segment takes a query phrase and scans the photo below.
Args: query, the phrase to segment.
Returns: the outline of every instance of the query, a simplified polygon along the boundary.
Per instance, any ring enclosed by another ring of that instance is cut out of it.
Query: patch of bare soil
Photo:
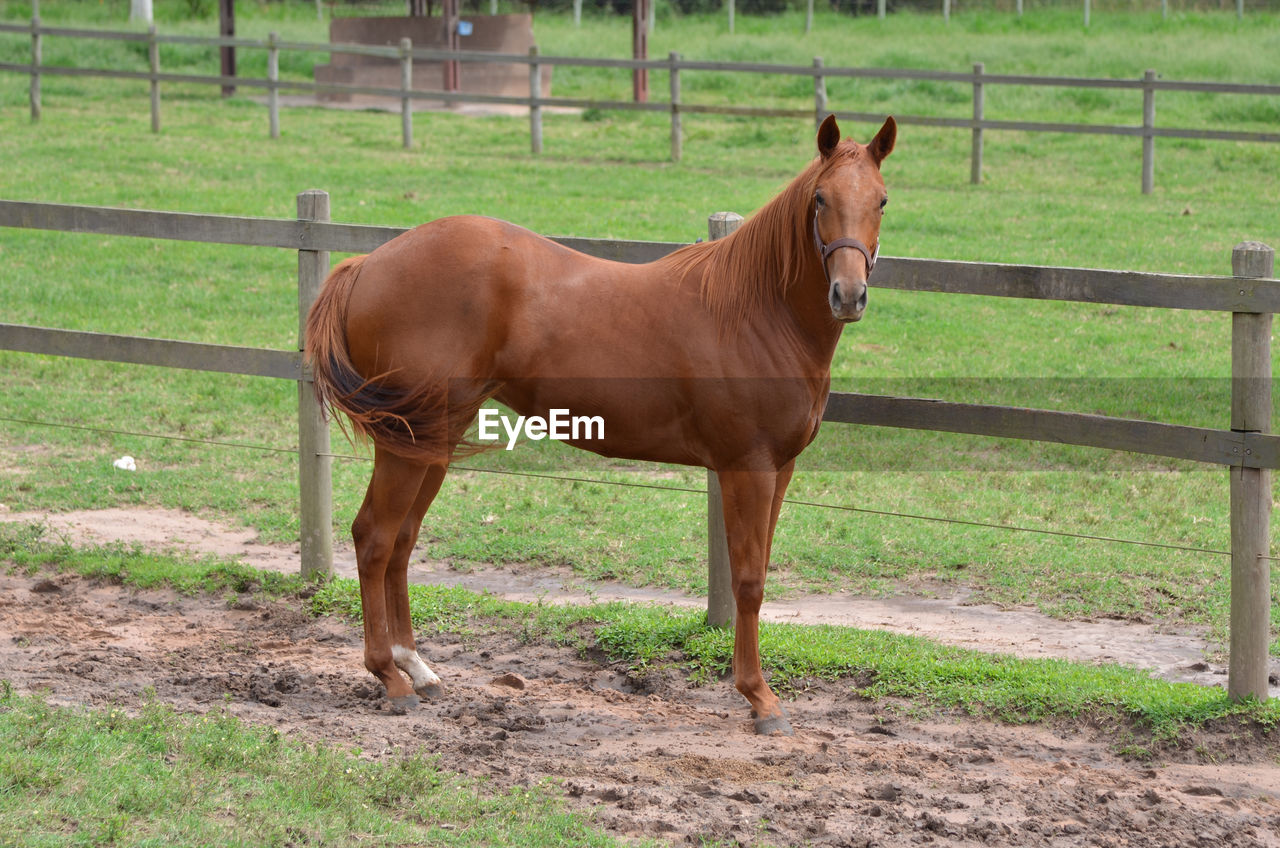
[[[794,738],[754,737],[744,702],[727,683],[695,688],[670,671],[642,680],[556,645],[521,645],[514,637],[421,634],[419,648],[445,680],[447,695],[401,716],[386,711],[380,687],[362,669],[359,632],[341,621],[312,619],[291,602],[182,597],[167,591],[137,591],[63,575],[0,575],[0,675],[21,691],[44,691],[54,703],[138,706],[147,688],[180,710],[227,709],[248,722],[361,750],[374,759],[398,750],[440,754],[445,767],[488,779],[498,788],[555,781],[570,806],[589,813],[599,826],[620,837],[654,837],[677,845],[718,838],[731,844],[814,845],[1280,846],[1280,770],[1272,744],[1228,731],[1207,735],[1153,763],[1128,761],[1114,754],[1115,734],[1090,728],[1013,727],[959,718],[909,719],[882,703],[866,702],[839,685],[817,685],[788,704],[798,734]],[[1220,755],[1215,763],[1194,755],[1197,742]]]

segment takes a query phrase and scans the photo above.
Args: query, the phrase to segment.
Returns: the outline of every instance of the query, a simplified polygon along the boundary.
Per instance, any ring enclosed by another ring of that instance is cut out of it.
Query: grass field
[[[669,164],[665,119],[608,114],[546,116],[546,153],[532,157],[523,118],[419,115],[415,150],[401,150],[395,115],[289,109],[280,142],[270,143],[261,104],[183,85],[165,89],[163,134],[149,133],[145,85],[47,77],[43,121],[28,122],[25,76],[0,75],[0,198],[289,218],[297,192],[318,186],[333,193],[334,220],[404,226],[452,212],[491,213],[551,234],[688,241],[703,234],[709,211],[756,209],[812,156],[812,129],[807,123],[686,118],[685,161]],[[33,797],[46,815],[85,822],[84,843],[142,844],[124,825],[180,801],[163,840],[226,841],[214,828],[221,804],[263,803],[242,842],[284,845],[295,827],[323,842],[354,834],[413,844],[607,844],[540,794],[490,798],[421,760],[374,769],[333,750],[309,750],[227,719],[177,717],[158,704],[141,714],[64,712],[4,690],[0,695],[0,821],[30,823]],[[1280,244],[1280,151],[1273,145],[1159,141],[1155,194],[1138,194],[1138,142],[1087,137],[988,133],[986,184],[968,186],[967,133],[907,129],[885,170],[892,200],[883,236],[887,255],[1227,274],[1231,246],[1245,238]],[[290,454],[211,446],[208,441],[292,449],[295,387],[268,381],[0,353],[0,508],[53,510],[136,504],[173,506],[255,527],[266,540],[296,539],[296,478]],[[846,333],[834,367],[839,387],[1095,411],[1219,427],[1228,424],[1229,317],[874,291],[867,319]],[[973,438],[828,426],[791,487],[795,499],[1220,549],[1228,545],[1226,472],[1109,453]],[[784,508],[768,592],[948,593],[963,586],[978,600],[1035,605],[1057,617],[1111,616],[1226,635],[1227,558],[791,506]],[[948,29],[935,17],[895,16],[883,23],[821,15],[813,35],[799,38],[800,16],[739,20],[732,39],[720,18],[661,18],[651,49],[702,58],[939,68],[1132,77],[1153,66],[1169,78],[1279,83],[1280,18],[1108,13],[1081,31],[1076,8],[1026,16],[956,15]],[[289,349],[296,342],[295,259],[288,252],[10,230],[0,232],[0,321]],[[423,532],[422,554],[461,563],[527,561],[568,565],[581,575],[700,590],[705,587],[702,497],[683,493],[466,473],[452,475]],[[973,656],[861,634],[774,629],[765,638],[774,675],[845,674],[850,653],[877,672],[889,695],[987,714],[1020,717],[1115,711],[1160,734],[1231,711],[1220,695],[1106,668],[1002,662],[1000,676]],[[689,619],[616,609],[574,612],[611,654],[639,664],[678,650],[694,675],[715,676],[724,664],[724,638]],[[72,552],[21,529],[0,533],[0,559],[22,569],[54,565],[114,579],[169,581],[187,590],[224,591],[231,571],[125,551]],[[697,488],[701,472],[606,463],[582,453],[527,447],[467,464]],[[1126,96],[1010,91],[987,97],[991,116],[1136,124],[1140,102]],[[833,108],[964,115],[968,101],[942,87],[866,84],[831,88]],[[1223,97],[1161,95],[1161,123],[1269,130],[1276,104]],[[537,35],[545,53],[624,56],[629,29],[624,20],[590,17],[578,31],[564,17],[538,14]],[[323,39],[310,4],[238,4],[242,34]],[[809,96],[789,82],[689,77],[690,99],[783,103]],[[416,599],[437,614],[498,627],[536,613],[457,594]],[[45,2],[42,16],[51,23],[118,26],[121,3]],[[335,467],[335,527],[344,539],[369,467],[352,459]],[[627,80],[589,72],[557,74],[555,93],[622,96]],[[443,824],[480,822],[478,831],[431,830],[405,811],[406,797],[440,804]],[[76,62],[138,68],[146,57],[115,43]],[[177,2],[156,4],[164,31],[211,33],[210,24],[181,21]],[[165,67],[208,72],[215,55],[166,50]],[[319,597],[326,611],[351,611],[351,585],[337,582]],[[25,61],[26,39],[3,37],[0,61]],[[136,475],[113,471],[110,460],[126,452],[140,459]],[[30,6],[0,0],[0,19],[23,21]],[[70,62],[73,46],[50,39],[46,59]],[[291,56],[284,72],[306,78],[309,57]],[[1274,701],[1251,718],[1274,726]],[[956,669],[945,685],[930,668]],[[538,619],[547,634],[567,624]],[[175,799],[173,785],[200,789]]]

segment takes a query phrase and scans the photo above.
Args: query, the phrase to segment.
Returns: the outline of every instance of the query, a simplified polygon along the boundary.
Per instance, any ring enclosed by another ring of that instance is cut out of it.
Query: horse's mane
[[[700,291],[703,303],[714,316],[722,330],[732,330],[749,318],[760,314],[783,299],[790,287],[797,283],[817,260],[811,230],[816,186],[826,171],[838,163],[860,155],[860,146],[851,141],[843,141],[828,158],[817,158],[779,193],[732,233],[721,239],[689,245],[668,256],[678,277],[684,278],[693,273],[701,274]]]

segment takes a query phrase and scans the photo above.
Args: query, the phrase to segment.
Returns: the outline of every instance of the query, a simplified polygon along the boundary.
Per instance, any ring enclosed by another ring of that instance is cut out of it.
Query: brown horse
[[[363,607],[366,667],[381,680],[393,705],[405,709],[440,693],[439,679],[418,655],[410,621],[405,571],[424,518],[481,404],[493,397],[521,415],[546,417],[552,409],[602,420],[603,430],[566,441],[605,456],[702,466],[716,471],[721,487],[736,609],[734,663],[735,686],[751,704],[757,733],[791,733],[790,722],[762,674],[758,645],[758,616],[775,525],[797,455],[815,438],[828,396],[831,361],[844,324],[862,318],[887,197],[879,166],[895,145],[896,124],[890,117],[867,146],[842,140],[835,119],[829,116],[817,133],[818,158],[775,198],[726,239],[691,245],[648,265],[629,265],[588,257],[506,222],[479,217],[452,217],[416,227],[367,255],[346,260],[333,270],[307,319],[307,355],[321,401],[349,416],[356,430],[374,442],[374,466],[367,494],[352,526]]]

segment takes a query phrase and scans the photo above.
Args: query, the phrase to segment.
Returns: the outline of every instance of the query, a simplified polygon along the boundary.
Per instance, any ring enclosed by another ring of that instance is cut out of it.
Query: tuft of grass
[[[77,547],[62,539],[54,538],[46,525],[39,523],[0,522],[0,560],[28,573],[51,567],[71,571],[89,578],[101,579],[145,589],[165,586],[183,594],[253,593],[269,597],[282,597],[312,591],[301,577],[256,569],[237,560],[209,556],[195,559],[148,551],[139,545],[112,544],[100,546]]]
[[[53,707],[37,696],[17,696],[7,682],[0,681],[0,830],[7,844],[122,846],[191,844],[256,846],[400,844],[452,846],[606,846],[618,844],[566,810],[548,793],[521,788],[498,794],[441,769],[437,758],[397,753],[376,762],[335,746],[297,742],[272,729],[255,728],[222,711],[187,716],[151,700],[135,716],[118,708],[83,710]]]

